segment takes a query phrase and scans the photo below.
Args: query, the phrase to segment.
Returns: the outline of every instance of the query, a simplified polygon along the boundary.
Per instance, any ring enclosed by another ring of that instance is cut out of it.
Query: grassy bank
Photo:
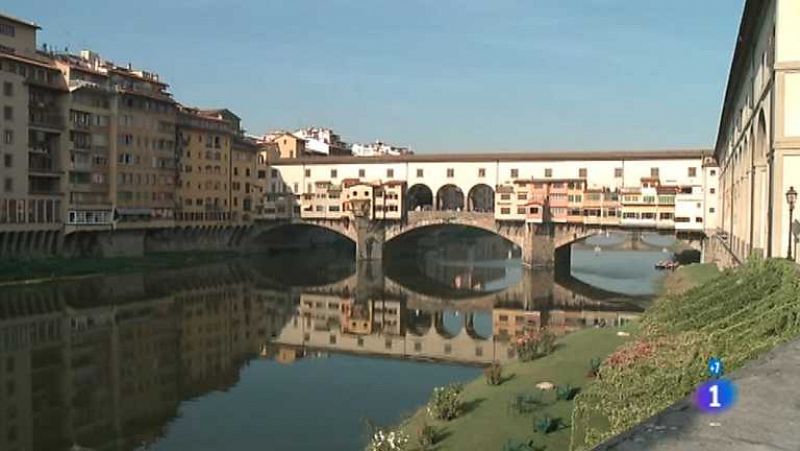
[[[590,359],[598,357],[605,357],[626,340],[616,335],[618,329],[588,329],[565,336],[560,340],[554,353],[531,362],[514,362],[503,366],[504,383],[497,386],[489,386],[482,377],[465,385],[462,394],[466,407],[463,415],[449,422],[433,421],[423,408],[401,426],[412,439],[412,449],[420,449],[416,439],[418,430],[424,422],[435,427],[442,440],[436,444],[435,450],[501,450],[509,439],[521,442],[532,440],[537,446],[552,450],[567,449],[570,437],[569,430],[565,428],[548,434],[534,432],[534,418],[547,415],[568,422],[571,416],[573,401],[555,401],[555,390],[543,392],[535,388],[536,384],[544,381],[559,385],[569,384],[575,387],[581,387],[589,381],[587,375]],[[534,394],[541,397],[543,405],[537,406],[534,413],[518,414],[510,408],[512,400],[519,394]]]
[[[717,274],[699,267],[678,275],[683,283],[693,280],[706,280],[703,284],[679,294],[674,289],[656,302],[644,316],[633,340],[618,349],[602,365],[599,378],[590,384],[576,398],[572,434],[572,450],[589,449],[603,441],[630,428],[688,395],[707,377],[706,364],[711,355],[722,358],[727,371],[735,370],[748,361],[784,342],[800,336],[800,280],[793,264],[782,260],[753,260],[739,269]]]
[[[92,259],[88,258],[72,259],[53,258],[32,260],[0,260],[0,284],[6,284],[39,281],[47,281],[62,278],[70,278],[100,274],[114,274],[175,268],[192,265],[211,263],[231,258],[236,254],[223,252],[194,252],[190,253],[165,253],[153,254],[143,257]]]

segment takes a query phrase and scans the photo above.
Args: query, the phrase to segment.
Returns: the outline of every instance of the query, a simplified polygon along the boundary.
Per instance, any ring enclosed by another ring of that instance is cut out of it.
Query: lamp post
[[[793,260],[792,249],[792,242],[793,236],[792,232],[793,220],[793,213],[797,198],[798,193],[797,193],[792,185],[786,193],[785,192],[787,202],[789,206],[789,217],[788,244],[787,259]]]

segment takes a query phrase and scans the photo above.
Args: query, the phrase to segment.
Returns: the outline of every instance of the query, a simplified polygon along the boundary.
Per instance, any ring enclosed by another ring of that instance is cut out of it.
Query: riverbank
[[[191,253],[158,253],[140,257],[125,257],[98,259],[94,258],[65,259],[61,258],[53,258],[29,260],[6,260],[0,261],[0,286],[7,285],[36,283],[101,275],[148,271],[177,268],[187,266],[212,263],[227,260],[239,254],[232,252],[193,252]]]
[[[694,388],[707,378],[706,363],[711,356],[721,358],[727,371],[733,371],[781,344],[800,336],[800,283],[796,266],[789,262],[775,259],[766,261],[754,260],[737,269],[727,271],[682,294],[668,294],[657,301],[645,314],[634,340],[615,351],[602,365],[599,378],[592,383],[576,398],[571,450],[588,450],[642,422],[690,394]]]
[[[513,362],[503,366],[503,383],[497,386],[488,385],[482,376],[463,386],[462,398],[466,407],[465,414],[449,422],[433,421],[423,407],[401,426],[412,439],[412,450],[421,450],[417,438],[418,431],[424,423],[434,427],[440,440],[436,444],[436,451],[476,449],[481,450],[502,450],[509,439],[519,442],[533,442],[537,446],[552,450],[568,449],[570,436],[569,429],[565,428],[547,434],[534,432],[533,418],[549,416],[569,424],[573,401],[556,401],[556,390],[542,391],[535,387],[538,382],[550,382],[556,385],[568,385],[580,389],[591,380],[587,376],[592,358],[604,358],[628,339],[617,335],[621,329],[611,328],[592,328],[572,333],[558,340],[556,348],[552,354],[530,362]],[[519,395],[541,396],[542,405],[537,407],[534,414],[515,413],[510,404]]]

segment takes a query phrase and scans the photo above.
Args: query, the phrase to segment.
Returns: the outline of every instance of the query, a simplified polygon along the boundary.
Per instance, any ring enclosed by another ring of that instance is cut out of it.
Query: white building
[[[323,155],[350,155],[345,143],[341,141],[340,136],[327,128],[322,128],[312,127],[293,131],[292,135],[305,141],[305,150],[309,153]]]
[[[362,157],[385,156],[396,156],[412,154],[412,152],[406,147],[397,147],[389,145],[379,141],[374,142],[376,143],[368,144],[364,144],[356,143],[351,146],[351,153],[355,156]]]

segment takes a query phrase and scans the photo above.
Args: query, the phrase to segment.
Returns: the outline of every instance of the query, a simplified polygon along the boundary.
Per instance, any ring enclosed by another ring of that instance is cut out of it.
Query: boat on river
[[[662,270],[673,270],[679,267],[679,263],[675,261],[671,260],[662,260],[664,261],[660,261],[655,264],[655,269]]]

